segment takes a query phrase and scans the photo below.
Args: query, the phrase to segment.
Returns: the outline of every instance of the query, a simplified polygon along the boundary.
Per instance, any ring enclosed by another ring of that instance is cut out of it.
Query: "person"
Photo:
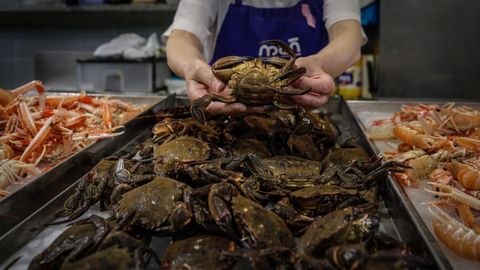
[[[181,0],[172,24],[161,37],[166,44],[168,64],[172,71],[187,81],[187,93],[190,100],[195,100],[210,92],[228,96],[227,87],[213,75],[210,64],[221,57],[233,55],[240,56],[265,57],[286,55],[275,46],[259,45],[263,40],[279,39],[287,43],[299,57],[296,61],[297,67],[306,67],[307,73],[291,86],[298,88],[312,88],[307,94],[291,97],[295,102],[303,107],[312,108],[318,107],[327,102],[335,87],[333,78],[339,75],[347,68],[355,63],[360,58],[360,49],[366,39],[360,24],[360,10],[358,0],[222,0]],[[227,104],[213,101],[206,109],[210,114],[235,114],[256,111],[260,108],[250,107],[239,103]]]

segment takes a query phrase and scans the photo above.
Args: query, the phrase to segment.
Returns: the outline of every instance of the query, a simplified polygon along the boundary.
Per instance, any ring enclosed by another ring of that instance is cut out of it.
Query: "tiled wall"
[[[0,29],[0,88],[8,89],[13,88],[29,81],[35,79],[34,64],[34,57],[36,52],[43,51],[87,51],[92,52],[100,44],[106,42],[122,33],[134,32],[146,38],[152,33],[156,32],[159,38],[168,25],[152,26],[148,27],[124,27],[120,28],[112,27],[104,27],[83,29],[80,27],[76,27],[48,29],[26,29],[22,28],[14,29]],[[70,69],[75,65],[67,65]],[[77,70],[71,70],[74,74]]]

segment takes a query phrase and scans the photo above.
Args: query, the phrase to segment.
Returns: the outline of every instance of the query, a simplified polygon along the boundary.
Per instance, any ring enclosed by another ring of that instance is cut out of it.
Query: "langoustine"
[[[139,113],[142,108],[118,100],[106,98],[93,98],[82,92],[78,95],[66,96],[47,96],[43,84],[39,81],[33,81],[11,91],[0,89],[0,160],[10,160],[13,168],[22,168],[23,171],[16,173],[5,172],[2,176],[4,180],[0,188],[6,188],[11,184],[16,183],[22,178],[32,174],[30,168],[37,165],[34,175],[39,174],[39,168],[45,167],[46,169],[97,140],[117,136],[122,134],[121,128],[124,121]],[[36,88],[39,95],[26,97],[22,95]],[[9,192],[2,192],[3,196]]]

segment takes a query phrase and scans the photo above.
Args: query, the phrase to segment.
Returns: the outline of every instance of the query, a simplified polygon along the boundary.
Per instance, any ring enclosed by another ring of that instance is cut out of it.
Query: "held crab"
[[[204,110],[212,101],[218,101],[226,103],[230,103],[239,102],[248,105],[257,106],[268,105],[272,104],[281,109],[296,109],[296,105],[289,101],[286,97],[290,95],[301,95],[310,91],[310,88],[297,89],[289,86],[307,72],[304,67],[297,68],[294,64],[296,59],[294,51],[286,44],[279,40],[267,40],[260,44],[272,44],[277,45],[290,55],[290,59],[285,59],[277,57],[263,58],[258,58],[231,56],[221,58],[212,65],[212,70],[215,77],[228,85],[232,92],[230,97],[226,97],[210,93],[194,101],[191,107],[191,113],[194,118],[202,123],[206,122]]]

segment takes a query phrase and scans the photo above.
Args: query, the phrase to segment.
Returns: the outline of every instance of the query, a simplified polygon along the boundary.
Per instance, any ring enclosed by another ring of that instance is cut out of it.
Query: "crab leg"
[[[267,40],[260,43],[262,45],[264,44],[269,45],[269,44],[278,46],[291,56],[291,60],[290,58],[287,63],[284,65],[280,71],[281,76],[284,74],[293,67],[294,63],[296,59],[296,55],[295,53],[287,44],[280,40]]]
[[[192,116],[199,122],[203,124],[207,123],[206,122],[205,112],[204,111],[211,102],[217,100],[226,103],[234,103],[236,98],[232,97],[226,97],[218,95],[211,94],[207,94],[198,99],[194,100],[192,105],[190,109]]]
[[[232,67],[245,61],[251,60],[254,58],[248,57],[228,56],[218,59],[212,66],[212,71],[214,74],[216,78],[223,82],[227,82],[230,78],[234,71],[231,67]]]
[[[216,70],[219,69],[226,69],[234,66],[245,61],[248,61],[254,59],[251,57],[247,57],[231,56],[228,56],[220,58],[212,65],[212,69]]]
[[[50,116],[45,122],[43,126],[29,144],[23,153],[20,158],[20,161],[25,161],[32,153],[32,152],[38,148],[45,142],[49,135],[51,130],[51,125],[53,122],[54,118]]]
[[[434,182],[428,182],[428,184],[432,186],[440,189],[444,191],[444,192],[425,189],[426,191],[435,195],[448,197],[467,205],[475,209],[480,210],[480,200],[459,190],[452,186],[440,183]]]
[[[306,73],[306,69],[305,67],[301,67],[299,68],[293,69],[281,74],[277,77],[273,79],[273,82],[278,82],[279,84],[279,86],[284,86],[289,85],[295,81]]]

